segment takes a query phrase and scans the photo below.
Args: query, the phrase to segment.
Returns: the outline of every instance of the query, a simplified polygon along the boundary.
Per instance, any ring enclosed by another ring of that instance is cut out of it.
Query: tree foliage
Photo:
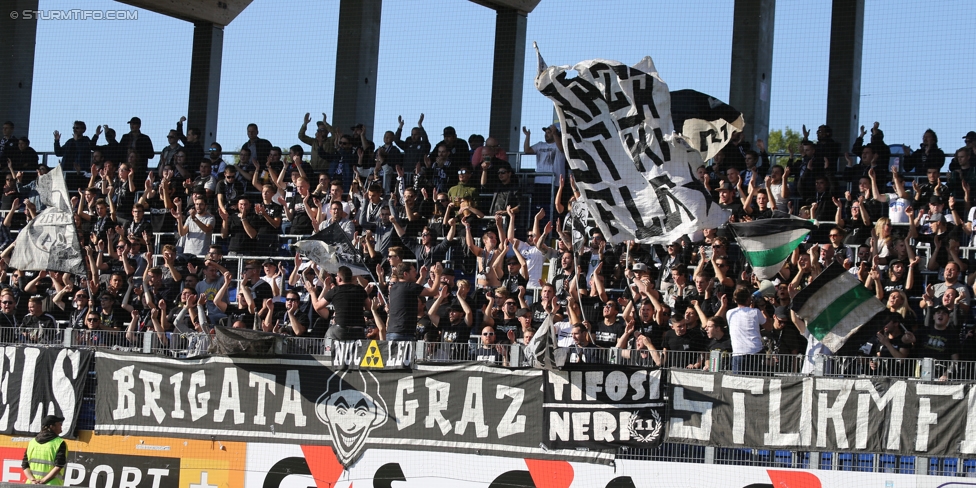
[[[788,126],[782,130],[778,129],[769,131],[767,145],[767,151],[772,154],[777,153],[787,153],[790,146],[794,147],[794,151],[799,151],[799,145],[802,138],[802,134],[793,130]]]

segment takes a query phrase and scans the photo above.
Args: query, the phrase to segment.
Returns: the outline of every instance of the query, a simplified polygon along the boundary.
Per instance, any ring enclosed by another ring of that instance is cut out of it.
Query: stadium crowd
[[[739,136],[696,174],[734,223],[792,214],[821,223],[772,280],[757,280],[727,228],[706,229],[662,246],[628,242],[612,246],[575,203],[579,195],[562,151],[558,124],[542,128],[543,139],[532,144],[532,132],[524,127],[524,153],[536,156],[536,173],[517,172],[495,138],[473,135],[466,141],[446,126],[439,142],[431,143],[422,118],[405,134],[403,119],[378,142],[369,141],[361,123],[346,132],[322,119],[308,136],[312,118],[306,113],[295,144],[284,150],[259,136],[258,126],[251,124],[235,158],[228,162],[221,144],[202,145],[200,131],[178,122],[159,152],[134,116],[121,140],[112,128],[99,125],[89,139],[85,122],[75,121],[70,139],[54,132],[54,151],[65,174],[87,275],[9,268],[15,234],[42,210],[35,178],[50,170],[10,122],[3,124],[0,158],[7,165],[2,199],[0,325],[30,341],[30,330],[65,328],[90,331],[151,332],[164,344],[171,333],[207,332],[213,325],[248,328],[299,337],[405,340],[463,344],[464,358],[508,364],[507,346],[527,344],[548,317],[569,362],[600,362],[600,349],[621,348],[628,359],[672,367],[711,368],[709,351],[731,353],[727,366],[744,371],[748,357],[764,357],[763,366],[785,371],[811,368],[811,361],[778,361],[774,355],[828,353],[790,310],[791,298],[833,262],[845,267],[888,307],[850,339],[838,355],[895,358],[974,359],[971,301],[976,273],[966,273],[972,260],[963,253],[973,237],[976,132],[968,133],[943,174],[947,157],[932,130],[895,166],[878,124],[862,133],[848,152],[832,139],[830,127],[820,126],[813,139],[805,127],[798,153],[775,165],[760,139],[754,149]],[[368,275],[343,266],[333,275],[294,251],[290,244],[328,229],[342,231]],[[860,367],[882,373],[870,360]]]

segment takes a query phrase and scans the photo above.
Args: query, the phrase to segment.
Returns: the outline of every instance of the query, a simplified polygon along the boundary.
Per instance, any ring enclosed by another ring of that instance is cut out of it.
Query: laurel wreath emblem
[[[651,417],[654,427],[652,428],[650,433],[645,436],[638,433],[636,429],[636,426],[639,419],[637,411],[634,411],[630,417],[629,429],[630,437],[640,442],[647,443],[656,441],[660,436],[663,425],[661,417],[656,410],[651,410]]]

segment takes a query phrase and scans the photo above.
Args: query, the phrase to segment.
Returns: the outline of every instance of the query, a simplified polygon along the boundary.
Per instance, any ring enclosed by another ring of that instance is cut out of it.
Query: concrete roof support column
[[[497,139],[502,148],[509,152],[520,151],[522,94],[526,45],[526,26],[527,18],[525,13],[505,8],[497,8],[496,21],[489,134]]]
[[[849,151],[858,134],[859,121],[860,84],[864,17],[864,0],[833,0],[832,8],[828,84],[827,107],[827,123],[833,131],[833,139],[840,143],[843,151]]]
[[[755,148],[755,139],[768,139],[769,123],[772,57],[773,52],[775,0],[735,0],[734,11],[729,104],[743,113],[746,124],[744,131],[744,140],[749,141]]]
[[[366,137],[373,140],[373,128],[376,97],[376,78],[378,67],[382,0],[341,0],[339,11],[338,37],[332,123],[340,132],[348,134],[351,126],[360,123],[364,124]]]
[[[38,0],[1,0],[0,5],[0,46],[3,46],[0,62],[3,67],[0,72],[0,123],[7,120],[14,122],[15,126],[14,134],[19,137],[28,135],[31,108],[37,20],[35,15],[28,19],[23,14],[24,10],[34,11],[38,10]]]
[[[216,140],[222,59],[223,27],[207,22],[195,22],[191,62],[191,72],[186,130],[191,127],[200,129],[202,134],[201,141],[205,149]]]

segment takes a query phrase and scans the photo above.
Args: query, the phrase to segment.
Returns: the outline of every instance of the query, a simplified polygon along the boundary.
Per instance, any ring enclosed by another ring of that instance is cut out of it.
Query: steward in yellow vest
[[[67,462],[67,445],[61,437],[63,417],[48,415],[42,419],[42,430],[35,438],[30,441],[23,459],[22,465],[26,478],[26,484],[55,485],[59,486],[64,484],[64,472]]]

